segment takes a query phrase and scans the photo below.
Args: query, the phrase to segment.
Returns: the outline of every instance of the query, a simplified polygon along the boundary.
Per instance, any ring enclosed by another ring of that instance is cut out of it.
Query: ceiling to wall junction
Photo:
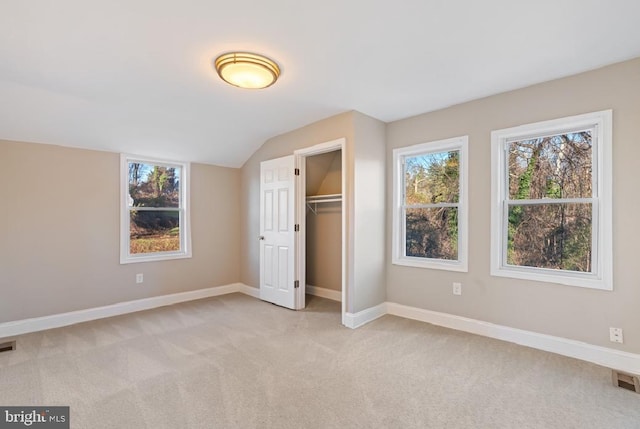
[[[509,0],[437,0],[397,2],[363,0],[307,2],[245,0],[237,2],[148,0],[112,1],[51,0],[39,1],[6,0],[0,8],[0,138],[106,150],[236,167],[241,166],[266,139],[340,112],[355,110],[387,122],[640,56],[640,2],[633,0],[544,0],[533,2],[516,2]],[[211,66],[216,55],[233,50],[244,50],[266,54],[278,62],[283,72],[277,84],[264,90],[242,90],[222,83]]]

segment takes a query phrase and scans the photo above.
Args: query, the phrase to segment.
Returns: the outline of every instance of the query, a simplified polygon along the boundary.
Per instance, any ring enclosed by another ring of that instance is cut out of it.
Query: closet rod
[[[323,195],[319,195],[311,196],[306,197],[306,201],[309,202],[328,202],[330,198],[331,200],[332,201],[341,201],[342,194],[323,194]]]
[[[320,203],[338,202],[342,201],[342,194],[326,194],[322,195],[310,196],[306,198],[307,207],[315,214],[317,215],[317,204]],[[314,207],[311,206],[313,203]]]

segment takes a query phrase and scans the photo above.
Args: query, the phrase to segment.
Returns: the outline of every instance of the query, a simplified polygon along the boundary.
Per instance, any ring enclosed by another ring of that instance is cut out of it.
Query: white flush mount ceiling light
[[[231,52],[219,56],[215,61],[215,67],[218,74],[223,80],[231,85],[242,88],[253,89],[260,89],[268,87],[275,83],[280,74],[280,68],[273,60],[257,54],[242,52]]]

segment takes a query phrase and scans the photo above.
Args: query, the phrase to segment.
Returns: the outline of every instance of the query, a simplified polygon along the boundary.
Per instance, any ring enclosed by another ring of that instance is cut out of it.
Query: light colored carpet
[[[240,294],[234,294],[18,337],[18,350],[0,355],[0,405],[70,405],[72,428],[471,428],[640,428],[640,395],[613,387],[608,369],[569,358],[388,315],[354,331],[340,326],[339,303],[309,296],[308,309],[299,312],[283,309]]]

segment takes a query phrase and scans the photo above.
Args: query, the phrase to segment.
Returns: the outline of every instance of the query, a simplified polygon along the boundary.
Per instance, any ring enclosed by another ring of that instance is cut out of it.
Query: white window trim
[[[555,283],[566,285],[613,291],[612,215],[612,110],[601,111],[492,131],[492,147],[491,264],[490,275],[496,276]],[[515,139],[524,139],[544,135],[557,134],[579,128],[587,128],[596,126],[595,149],[593,154],[594,204],[592,227],[593,234],[592,249],[595,269],[593,273],[582,273],[550,269],[507,265],[505,260],[506,232],[507,225],[503,215],[503,205],[506,198],[507,161],[505,150],[506,143]]]
[[[121,154],[120,177],[120,264],[168,260],[188,258],[192,258],[191,243],[190,216],[190,164],[186,162],[169,161],[131,155]],[[141,254],[133,255],[129,253],[130,248],[129,244],[130,232],[129,226],[130,218],[129,212],[128,167],[128,162],[136,162],[167,166],[181,167],[180,188],[180,193],[182,213],[180,228],[181,250],[174,252],[160,252],[149,254]]]
[[[414,145],[393,150],[393,193],[392,264],[406,266],[464,272],[468,272],[468,135],[453,138]],[[459,177],[460,181],[458,211],[458,260],[452,261],[437,259],[414,257],[406,256],[406,250],[404,224],[402,213],[404,178],[403,158],[429,153],[445,152],[454,150],[460,151]]]

